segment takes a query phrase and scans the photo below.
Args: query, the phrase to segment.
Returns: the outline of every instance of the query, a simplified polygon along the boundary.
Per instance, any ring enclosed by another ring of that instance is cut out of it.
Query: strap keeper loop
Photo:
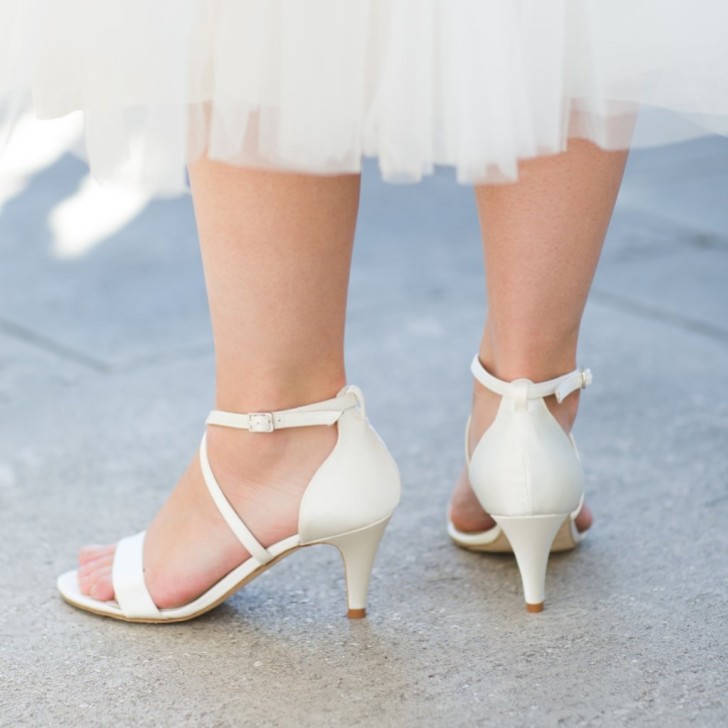
[[[262,413],[251,413],[248,415],[249,431],[253,433],[272,433],[276,428],[273,413],[267,412]]]

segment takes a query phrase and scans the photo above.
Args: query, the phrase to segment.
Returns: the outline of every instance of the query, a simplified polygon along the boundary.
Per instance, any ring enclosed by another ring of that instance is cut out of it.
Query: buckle
[[[275,427],[272,413],[266,412],[268,413],[250,413],[248,416],[249,427],[248,428],[250,432],[259,433],[269,433],[274,431]]]

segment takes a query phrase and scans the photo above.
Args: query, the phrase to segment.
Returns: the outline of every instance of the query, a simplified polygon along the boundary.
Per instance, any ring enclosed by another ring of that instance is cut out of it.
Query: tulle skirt
[[[383,178],[393,181],[418,181],[437,165],[453,166],[460,183],[498,182],[517,179],[518,161],[564,150],[569,138],[588,138],[606,149],[666,142],[712,132],[728,135],[728,2],[721,0],[124,0],[0,0],[0,101],[5,123],[29,104],[39,117],[50,119],[81,109],[85,120],[85,153],[98,179],[129,179],[159,194],[184,190],[186,164],[202,155],[234,164],[326,174],[357,172],[364,156],[376,156]],[[642,109],[635,132],[635,114]]]

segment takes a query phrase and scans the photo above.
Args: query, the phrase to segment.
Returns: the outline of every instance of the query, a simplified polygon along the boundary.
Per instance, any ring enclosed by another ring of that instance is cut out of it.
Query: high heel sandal
[[[317,544],[329,544],[337,547],[343,557],[349,618],[365,617],[368,586],[374,558],[388,521],[399,501],[400,481],[397,467],[386,447],[367,420],[363,395],[358,388],[351,386],[342,390],[336,398],[284,411],[246,414],[212,411],[206,424],[247,430],[257,433],[270,433],[278,429],[308,426],[338,426],[338,438],[335,447],[317,471],[304,492],[299,511],[298,533],[266,548],[261,545],[234,510],[218,485],[207,456],[206,437],[202,438],[199,452],[203,476],[211,497],[228,525],[251,556],[200,596],[183,606],[169,609],[157,609],[144,582],[143,551],[145,532],[121,540],[116,547],[112,570],[115,601],[98,601],[80,591],[76,570],[70,571],[58,578],[58,587],[64,599],[76,607],[97,614],[131,622],[177,622],[191,619],[207,612],[277,562],[300,548]]]
[[[487,372],[476,355],[471,366],[472,375],[486,388],[502,397],[497,416],[475,447],[472,458],[468,457],[469,420],[466,430],[466,458],[470,483],[480,503],[497,524],[481,534],[459,531],[448,518],[448,532],[454,542],[465,549],[486,552],[514,552],[519,567],[528,612],[543,611],[546,566],[550,551],[572,550],[584,537],[576,528],[575,520],[583,504],[583,471],[573,438],[566,434],[547,408],[544,398],[553,394],[560,403],[573,392],[587,387],[592,381],[591,370],[580,369],[546,382],[534,383],[527,379],[505,382]]]

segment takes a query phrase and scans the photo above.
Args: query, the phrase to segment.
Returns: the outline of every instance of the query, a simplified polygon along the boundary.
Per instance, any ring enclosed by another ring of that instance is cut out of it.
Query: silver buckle
[[[256,433],[269,433],[274,431],[274,421],[272,413],[251,413],[248,415],[249,427],[249,431]]]

